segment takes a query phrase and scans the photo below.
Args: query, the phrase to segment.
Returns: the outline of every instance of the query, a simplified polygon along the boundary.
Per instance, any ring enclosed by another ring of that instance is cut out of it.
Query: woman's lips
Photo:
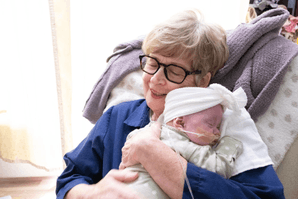
[[[152,89],[150,89],[152,98],[159,99],[164,97],[165,96],[167,95],[165,94],[161,94],[157,92]]]

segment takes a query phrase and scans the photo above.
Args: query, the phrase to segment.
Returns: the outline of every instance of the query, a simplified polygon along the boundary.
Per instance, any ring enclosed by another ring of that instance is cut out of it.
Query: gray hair
[[[228,58],[229,52],[226,42],[226,32],[222,27],[218,25],[205,23],[202,14],[197,10],[188,10],[177,14],[168,20],[156,26],[145,38],[142,48],[145,54],[156,53],[169,57],[173,57],[187,60],[191,63],[191,67],[195,70],[201,70],[202,74],[197,77],[197,82],[210,71],[212,76],[222,67]]]

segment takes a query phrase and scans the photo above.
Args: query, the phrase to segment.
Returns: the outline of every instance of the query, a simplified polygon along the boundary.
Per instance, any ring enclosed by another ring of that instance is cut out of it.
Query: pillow
[[[124,78],[122,80],[111,92],[106,105],[104,112],[110,108],[110,107],[118,104],[122,102],[135,100],[139,99],[144,98],[143,91],[143,84],[142,77],[143,71],[140,69],[138,70],[130,73]]]
[[[256,125],[260,135],[267,146],[269,150],[269,154],[272,159],[274,163],[274,168],[276,169],[282,161],[286,153],[294,141],[298,134],[298,79],[298,55],[292,61],[288,68],[278,92],[271,104],[266,112],[257,119]]]

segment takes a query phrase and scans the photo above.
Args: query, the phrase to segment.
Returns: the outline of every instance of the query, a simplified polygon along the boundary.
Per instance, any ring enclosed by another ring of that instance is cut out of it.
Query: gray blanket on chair
[[[284,9],[273,9],[262,14],[248,24],[241,24],[236,28],[228,33],[227,39],[230,55],[224,67],[218,71],[212,79],[210,83],[219,83],[233,91],[240,87],[244,89],[248,98],[248,103],[246,107],[251,116],[255,120],[265,112],[274,98],[278,90],[288,66],[294,57],[298,55],[298,45],[290,41],[279,35],[279,31],[290,14]],[[135,70],[139,69],[139,62],[138,55],[143,54],[141,48],[143,37],[117,46],[114,50],[114,54],[108,58],[108,68],[98,81],[85,105],[83,112],[83,116],[95,124],[102,114],[111,91],[128,74]]]

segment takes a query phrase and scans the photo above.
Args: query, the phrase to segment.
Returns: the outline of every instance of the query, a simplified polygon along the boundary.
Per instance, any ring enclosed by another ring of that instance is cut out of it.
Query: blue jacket
[[[123,103],[113,107],[103,114],[89,134],[75,149],[63,156],[67,166],[57,181],[56,195],[58,199],[63,199],[66,193],[73,187],[78,184],[94,184],[101,180],[111,169],[118,169],[122,155],[121,150],[126,140],[127,135],[134,129],[143,127],[149,123],[149,108],[144,99],[135,101]],[[194,198],[225,198],[229,199],[236,198],[247,198],[251,199],[256,198],[284,198],[283,191],[283,187],[276,174],[272,166],[268,166],[248,171],[242,173],[229,179],[225,179],[217,174],[198,167],[188,162],[187,169],[187,176],[190,183]],[[191,198],[188,188],[185,183],[183,198]]]

